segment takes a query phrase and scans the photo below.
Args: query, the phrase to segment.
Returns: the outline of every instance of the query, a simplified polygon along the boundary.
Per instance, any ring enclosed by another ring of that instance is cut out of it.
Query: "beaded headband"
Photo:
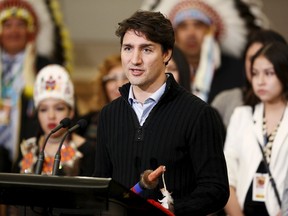
[[[20,0],[5,0],[1,2],[0,3],[0,33],[2,30],[2,26],[4,21],[12,17],[14,17],[22,19],[26,21],[28,26],[28,30],[30,34],[31,33],[36,34],[38,29],[38,20],[36,15],[33,9],[28,2]]]
[[[50,98],[63,100],[65,102],[72,108],[74,108],[74,87],[68,73],[65,68],[59,65],[53,64],[47,66],[40,70],[36,78],[35,84],[34,87],[34,103],[36,108],[38,107],[40,102],[46,99]]]
[[[206,3],[203,1],[197,0],[193,0],[195,1],[181,1],[173,7],[169,14],[169,18],[171,21],[174,27],[176,27],[179,23],[187,18],[192,18],[203,22],[209,25],[214,24],[216,27],[216,35],[217,39],[220,35],[224,34],[224,25],[222,20],[218,13],[210,6]],[[186,16],[183,15],[185,14]]]

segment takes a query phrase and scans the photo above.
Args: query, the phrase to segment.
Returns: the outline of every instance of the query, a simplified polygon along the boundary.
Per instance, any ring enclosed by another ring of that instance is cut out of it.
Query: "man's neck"
[[[10,53],[9,53],[4,50],[3,53],[4,56],[6,56],[6,58],[13,59],[17,58],[17,56],[19,56],[23,55],[24,51],[20,51],[20,52],[14,54]]]
[[[133,90],[134,98],[137,99],[138,102],[143,103],[154,93],[165,83],[167,78],[166,76],[167,75],[163,76],[163,79],[159,79],[158,81],[153,83],[148,86],[135,86],[137,85],[132,86]]]
[[[199,58],[191,57],[189,58],[188,56],[188,62],[191,68],[192,66],[193,70],[196,70],[199,64],[200,59]]]
[[[197,69],[199,64],[199,58],[192,57],[187,59],[189,64],[190,72],[190,78],[191,82],[193,82],[196,72]]]

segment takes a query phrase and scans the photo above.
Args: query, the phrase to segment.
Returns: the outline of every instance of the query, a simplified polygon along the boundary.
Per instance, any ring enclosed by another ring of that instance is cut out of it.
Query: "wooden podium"
[[[49,176],[25,174],[0,173],[0,203],[17,209],[18,215],[91,215],[95,216],[99,215],[104,216],[117,215],[135,215],[139,216],[143,215],[166,215],[164,212],[149,203],[143,198],[109,178],[78,177],[56,176]]]

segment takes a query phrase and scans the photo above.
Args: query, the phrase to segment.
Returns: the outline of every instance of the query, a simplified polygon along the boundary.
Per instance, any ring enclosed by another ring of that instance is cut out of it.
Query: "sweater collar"
[[[169,100],[173,98],[178,95],[179,92],[181,88],[177,82],[175,80],[172,74],[170,73],[168,73],[169,75],[166,82],[166,87],[164,93],[160,99],[160,101],[164,101]],[[124,98],[127,102],[128,100],[129,94],[129,90],[131,85],[130,83],[126,83],[128,84],[124,84],[121,88],[120,86],[119,91],[123,99]]]

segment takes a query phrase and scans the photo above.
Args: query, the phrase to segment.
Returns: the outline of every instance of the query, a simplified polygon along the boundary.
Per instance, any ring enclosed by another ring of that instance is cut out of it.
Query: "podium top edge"
[[[64,187],[62,186],[69,187],[92,188],[108,188],[112,181],[112,179],[110,178],[89,177],[75,176],[53,176],[43,175],[27,174],[5,173],[0,173],[0,186],[4,184],[15,185],[21,185],[26,184],[24,185],[41,186],[49,186],[53,185],[55,187]]]

